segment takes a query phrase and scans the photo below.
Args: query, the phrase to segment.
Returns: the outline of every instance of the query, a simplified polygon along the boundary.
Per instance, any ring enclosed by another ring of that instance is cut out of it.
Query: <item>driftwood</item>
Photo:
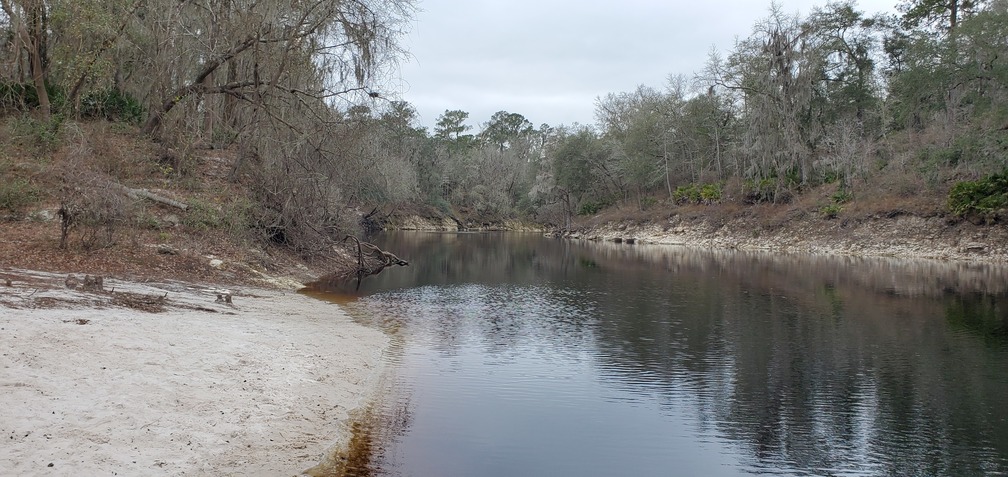
[[[373,244],[366,242],[362,242],[354,236],[349,235],[344,238],[344,242],[351,240],[356,244],[357,256],[357,267],[344,270],[336,273],[331,277],[347,281],[357,279],[357,284],[356,289],[359,289],[361,282],[364,277],[374,275],[379,273],[385,268],[393,265],[404,266],[409,266],[408,262],[401,259],[392,253],[383,250]]]
[[[130,197],[135,199],[142,198],[150,200],[157,203],[177,208],[183,210],[187,210],[188,205],[182,202],[160,195],[154,193],[147,189],[130,188],[119,184],[114,184],[119,187]]]

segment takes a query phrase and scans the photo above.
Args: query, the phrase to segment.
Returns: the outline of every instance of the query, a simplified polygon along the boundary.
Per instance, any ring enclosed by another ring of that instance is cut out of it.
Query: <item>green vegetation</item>
[[[977,216],[989,222],[997,219],[999,214],[1008,209],[1008,168],[1004,172],[976,181],[965,181],[957,183],[951,188],[948,197],[948,207],[950,211],[959,216]]]
[[[18,215],[24,212],[24,209],[28,206],[35,203],[41,199],[42,191],[36,186],[27,180],[20,178],[7,181],[0,182],[0,209]]]
[[[1002,1],[962,2],[904,0],[897,15],[866,16],[853,1],[830,2],[800,17],[775,7],[728,51],[712,53],[693,75],[672,75],[666,84],[607,94],[597,99],[594,125],[536,125],[517,112],[498,111],[474,129],[465,110],[445,110],[431,132],[419,126],[417,110],[406,101],[387,100],[371,87],[401,50],[398,43],[412,11],[410,1],[384,0],[308,3],[267,0],[250,4],[115,0],[77,2],[5,1],[0,26],[12,47],[0,50],[0,61],[15,66],[0,79],[0,113],[13,118],[9,140],[33,147],[40,164],[56,152],[101,155],[99,141],[83,135],[74,123],[83,119],[101,120],[156,140],[158,152],[138,155],[159,178],[194,193],[202,189],[197,151],[224,149],[236,159],[225,175],[249,200],[238,204],[194,203],[183,221],[197,229],[244,228],[308,254],[326,250],[356,224],[347,209],[369,210],[381,204],[424,202],[444,212],[470,214],[482,219],[525,219],[567,228],[576,215],[594,215],[608,207],[651,207],[732,202],[813,204],[825,218],[837,217],[851,201],[901,199],[927,194],[937,202],[949,187],[949,212],[995,220],[1005,204],[1003,160],[1008,154],[1008,56],[1003,53],[1008,31],[1008,4]],[[830,202],[796,200],[826,184],[839,184]],[[108,160],[99,172],[122,181],[132,169]],[[33,197],[11,192],[27,186],[4,177],[7,204]],[[955,184],[960,178],[992,175],[985,180]],[[291,20],[279,31],[273,23],[278,16]]]
[[[139,124],[144,119],[144,109],[137,99],[129,94],[113,89],[90,92],[81,99],[80,113],[83,118],[100,118],[112,121],[118,121],[135,124]]]
[[[672,194],[672,199],[677,203],[712,204],[720,202],[722,195],[722,185],[715,183],[701,185],[691,184],[680,186],[675,189]]]

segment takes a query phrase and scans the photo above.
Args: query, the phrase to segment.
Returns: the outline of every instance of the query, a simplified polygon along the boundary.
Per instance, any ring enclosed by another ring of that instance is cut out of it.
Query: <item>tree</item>
[[[875,72],[875,53],[878,44],[876,20],[864,17],[862,13],[856,10],[852,0],[840,3],[829,3],[826,7],[815,9],[803,26],[810,31],[810,39],[821,60],[821,76],[817,90],[821,120],[830,123],[845,117],[854,117],[859,121],[867,120],[866,113],[873,108],[878,96]]]
[[[583,128],[560,139],[556,150],[553,155],[553,175],[557,188],[559,199],[564,205],[565,227],[569,228],[572,215],[576,212],[582,201],[597,182],[595,166],[600,161],[604,149],[593,131],[587,128]]]
[[[481,140],[486,144],[496,147],[501,151],[507,148],[516,140],[529,137],[534,131],[532,123],[520,114],[503,111],[499,111],[494,113],[488,122],[484,124],[484,129],[479,135]]]
[[[30,75],[39,104],[39,110],[44,120],[48,120],[51,110],[50,98],[47,89],[48,67],[48,38],[49,34],[48,19],[48,8],[44,0],[0,0],[0,5],[7,17],[16,39],[15,48],[26,51],[28,58]]]
[[[410,4],[407,0],[312,0],[304,2],[266,1],[247,5],[226,0],[218,4],[216,11],[208,12],[199,4],[162,1],[168,4],[152,1],[141,14],[159,17],[157,21],[147,23],[146,61],[157,73],[154,79],[155,96],[162,98],[151,106],[143,131],[149,134],[157,133],[165,116],[186,99],[211,95],[229,95],[240,100],[255,101],[265,96],[283,96],[286,102],[331,102],[352,92],[370,93],[372,75],[381,60],[398,53],[394,39],[399,34],[398,25],[407,14]],[[202,36],[189,44],[185,41],[193,30]],[[189,51],[173,51],[164,44],[184,46]]]
[[[472,136],[463,134],[472,128],[464,123],[469,117],[469,113],[461,110],[446,110],[438,119],[434,130],[435,138],[452,143],[467,143],[471,142]]]
[[[942,25],[946,32],[952,32],[957,26],[963,15],[973,13],[985,3],[983,0],[904,0],[899,6],[899,10],[903,12],[903,22],[906,28],[918,28],[924,25],[935,26]]]
[[[708,66],[707,81],[730,92],[739,114],[737,152],[743,176],[757,184],[773,184],[771,192],[758,195],[776,201],[786,198],[792,186],[809,182],[814,176],[813,157],[824,128],[816,113],[817,93],[816,86],[822,75],[823,59],[809,38],[810,30],[804,28],[797,17],[783,14],[778,7],[773,6],[769,17],[757,23],[753,35],[739,42],[725,61],[717,60]]]

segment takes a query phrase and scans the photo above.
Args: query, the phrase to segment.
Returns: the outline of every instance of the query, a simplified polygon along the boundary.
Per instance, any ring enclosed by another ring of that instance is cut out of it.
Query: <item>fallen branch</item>
[[[357,255],[357,267],[337,272],[330,277],[346,281],[356,278],[357,282],[356,288],[359,289],[361,282],[364,277],[374,275],[379,273],[387,267],[394,265],[401,266],[409,266],[408,262],[401,259],[392,253],[383,250],[377,246],[367,242],[362,242],[352,235],[348,235],[344,238],[344,242],[352,240],[356,243]]]
[[[183,210],[187,210],[188,205],[182,202],[159,195],[152,192],[147,189],[135,189],[122,186],[128,196],[135,199],[138,198],[144,198],[154,202],[173,207]]]

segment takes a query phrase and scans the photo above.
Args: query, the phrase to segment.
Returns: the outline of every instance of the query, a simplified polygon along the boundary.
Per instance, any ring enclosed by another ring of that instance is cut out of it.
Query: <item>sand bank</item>
[[[316,464],[326,453],[347,443],[349,414],[375,397],[388,339],[382,332],[355,323],[336,306],[290,292],[244,289],[235,294],[234,304],[215,303],[216,290],[177,283],[154,285],[105,280],[105,290],[116,287],[116,294],[69,291],[61,283],[67,277],[8,270],[13,286],[0,285],[0,435],[0,475],[294,475]],[[114,305],[115,295],[125,291],[136,293],[133,298],[165,296],[166,310],[155,314]],[[46,288],[55,280],[61,286]]]

